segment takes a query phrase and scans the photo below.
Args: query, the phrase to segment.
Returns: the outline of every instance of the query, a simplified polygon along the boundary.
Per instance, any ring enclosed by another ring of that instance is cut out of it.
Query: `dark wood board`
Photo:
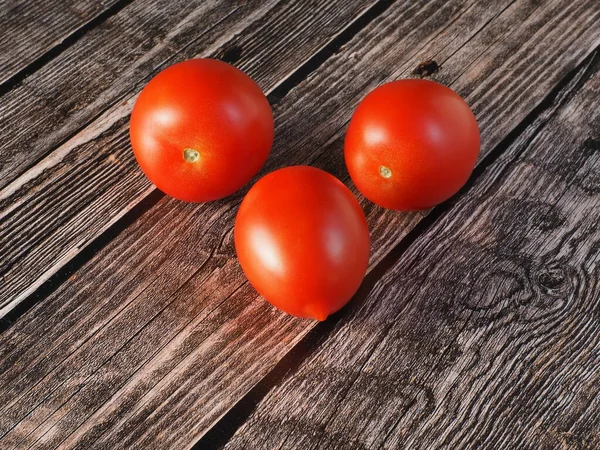
[[[126,127],[126,117],[131,107],[129,103],[116,106],[15,182],[0,192],[0,218],[5,218],[7,238],[1,244],[5,257],[1,271],[5,283],[0,288],[1,316],[34,291],[38,286],[151,191],[151,186],[139,172],[129,149]],[[458,79],[457,89],[467,96],[476,86],[473,82],[480,76],[490,76],[488,90],[497,85],[509,92],[507,99],[515,96],[522,87],[515,83],[530,83],[523,87],[533,94],[524,114],[565,71],[590,51],[595,43],[596,29],[591,26],[597,18],[594,14],[594,3],[585,16],[586,4],[575,3],[568,8],[533,0],[525,5],[520,1],[514,4],[487,28],[490,32],[481,36],[477,35],[462,48],[452,33],[462,30],[468,32],[476,16],[490,20],[500,4],[476,3],[458,23],[448,22],[435,46],[423,47],[409,35],[405,41],[412,47],[394,48],[400,55],[392,54],[388,45],[388,64],[397,62],[401,67],[393,74],[375,73],[368,67],[352,72],[348,61],[344,70],[373,87],[382,77],[406,76],[413,68],[408,64],[416,64],[428,58],[437,57],[440,62],[457,51],[456,58],[482,57],[480,61]],[[531,47],[524,46],[518,55],[511,54],[545,21],[549,21],[543,29],[547,41],[558,40],[565,33],[572,38],[559,44],[556,57],[542,61],[532,71]],[[332,131],[325,123],[338,127],[338,139],[342,136],[344,124],[359,96],[346,101],[349,108],[339,107],[345,115],[329,117],[320,104],[331,105],[333,93],[329,90],[327,99],[316,102],[310,117],[319,117],[320,121],[306,123],[311,129]],[[511,83],[500,78],[505,69],[496,67],[496,58],[527,72]],[[447,67],[438,73],[442,82],[448,83],[461,74]],[[529,17],[528,22],[519,28],[519,40],[501,39]],[[504,126],[490,127],[489,140],[498,139]],[[403,227],[392,221],[383,221],[392,236],[397,236],[395,230]],[[498,105],[498,117],[511,115],[505,105]],[[478,56],[482,45],[490,50],[490,56]],[[314,146],[330,137],[320,132]],[[416,55],[404,50],[414,47],[419,50]],[[347,77],[343,84],[354,84],[354,80]],[[324,116],[316,116],[314,111],[324,111]],[[579,17],[579,21],[570,24],[573,17]],[[573,28],[581,29],[581,34],[572,32]],[[543,9],[545,14],[531,13]],[[45,213],[52,208],[50,215]]]
[[[481,449],[600,449],[600,248],[600,91],[600,54],[586,67],[558,93],[554,102],[481,174],[472,188],[412,244],[364,297],[341,313],[320,344],[294,372],[268,393],[225,448],[287,448],[316,449],[334,448]]]
[[[27,72],[36,70],[38,65],[42,64],[48,55],[61,50],[72,39],[94,27],[96,22],[112,15],[131,0],[81,0],[65,2],[56,2],[45,0],[3,0],[0,4],[0,86],[5,83],[14,81],[15,77],[26,76]]]
[[[311,4],[317,10],[305,9],[295,2],[253,2],[227,9],[207,1],[189,11],[177,2],[149,3],[140,11],[126,8],[103,27],[98,27],[93,35],[88,36],[61,57],[79,60],[85,53],[101,53],[82,65],[63,69],[69,73],[60,75],[55,66],[62,67],[65,61],[57,61],[27,81],[45,91],[41,96],[54,102],[49,106],[25,89],[5,106],[10,111],[20,111],[22,101],[30,102],[30,108],[22,110],[33,122],[29,128],[28,120],[16,114],[5,127],[21,137],[5,148],[12,149],[26,161],[34,157],[23,151],[22,138],[37,142],[32,133],[38,133],[44,148],[52,145],[99,112],[104,111],[101,116],[0,192],[0,254],[4,255],[0,263],[0,317],[17,304],[94,238],[154,189],[137,167],[129,145],[128,120],[135,94],[105,111],[115,99],[134,88],[140,88],[150,76],[169,64],[202,54],[233,60],[266,90],[271,90],[341,32],[347,24],[360,19],[376,1],[343,0],[334,5],[328,0],[319,0]],[[59,116],[65,123],[57,138],[48,140],[44,127],[55,128]],[[149,27],[131,27],[140,20],[138,16],[163,27],[158,31]],[[96,58],[112,61],[98,74]],[[197,27],[211,22],[217,24],[198,36]],[[31,105],[48,106],[53,113],[46,114]],[[78,95],[73,96],[69,86],[80,86]],[[60,76],[66,84],[53,85],[53,80]],[[179,12],[164,22],[171,8]],[[142,35],[130,37],[129,27]],[[88,77],[98,79],[98,85],[89,83]],[[102,46],[105,39],[111,44]]]
[[[213,1],[156,0],[149,2],[133,2],[88,32],[66,50],[4,94],[0,106],[0,131],[4,138],[0,153],[0,189],[6,186],[70,138],[112,106],[133,96],[151,77],[170,64],[199,55],[210,55],[247,66],[251,73],[258,74],[261,66],[271,68],[271,73],[265,76],[265,84],[269,86],[282,80],[282,74],[294,71],[298,60],[306,57],[323,43],[317,37],[337,34],[346,22],[343,17],[361,15],[362,11],[376,0],[328,2],[313,1],[309,4],[277,0],[259,1]],[[295,38],[281,40],[287,25],[289,34],[298,29]],[[256,35],[258,29],[264,35]]]
[[[176,0],[134,1],[89,31],[65,50],[2,95],[0,106],[0,132],[4,138],[0,152],[0,188],[4,187],[71,137],[87,124],[125,96],[139,90],[159,68],[189,45],[194,44],[199,52],[222,38],[226,39],[268,11],[274,2],[252,1],[243,6],[238,2],[210,0],[205,2]]]
[[[29,312],[1,337],[0,370],[3,409],[0,424],[7,433],[4,442],[37,441],[40,446],[55,444],[66,438],[65,445],[142,447],[155,443],[159,445],[186,446],[203,433],[268,371],[315,324],[290,318],[271,309],[248,287],[236,263],[231,242],[231,225],[240,193],[232,199],[208,205],[187,205],[165,198],[122,233],[54,293]],[[269,170],[286,162],[330,162],[319,155],[340,153],[339,137],[355,103],[368,90],[384,80],[408,73],[422,61],[445,54],[439,77],[448,72],[466,86],[464,95],[486,112],[477,116],[492,129],[481,129],[495,140],[483,142],[486,156],[544,97],[547,92],[598,43],[598,30],[582,26],[595,20],[593,4],[567,5],[558,1],[546,6],[528,1],[494,5],[434,2],[424,7],[395,4],[287,95],[276,106],[279,136]],[[396,227],[397,236],[380,237],[374,255],[378,261],[421,217],[412,214],[411,226]],[[547,39],[566,33],[553,19],[555,16],[585,30],[552,46],[556,54],[548,53]],[[387,229],[386,221],[394,217],[371,209],[369,216],[373,230]],[[538,81],[535,86],[520,88],[520,96],[510,96],[516,86],[503,80],[517,81],[521,76]],[[511,100],[496,111],[487,105],[504,96]],[[525,73],[515,61],[539,67],[539,71]],[[503,114],[504,120],[498,125],[484,114]],[[314,86],[329,86],[338,93],[321,92]],[[338,165],[334,173],[343,176],[343,166]],[[302,130],[316,130],[308,138]],[[485,91],[476,87],[488,83]],[[346,80],[356,79],[356,86]]]

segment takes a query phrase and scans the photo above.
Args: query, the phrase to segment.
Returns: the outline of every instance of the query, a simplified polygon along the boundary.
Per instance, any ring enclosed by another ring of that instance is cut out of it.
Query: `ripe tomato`
[[[395,81],[382,85],[369,93],[354,112],[345,139],[345,160],[350,175],[357,188],[371,201],[389,209],[404,210],[427,209],[451,197],[466,183],[475,165],[480,150],[480,135],[475,117],[463,99],[452,90],[440,84],[428,80],[413,79]]]
[[[130,125],[130,134],[133,151],[140,166],[149,179],[162,191],[180,200],[200,202],[218,199],[230,195],[242,187],[260,170],[267,158],[273,142],[274,126],[271,108],[266,98],[256,83],[243,72],[221,61],[209,59],[192,59],[174,65],[164,70],[151,80],[142,91],[133,108]]]
[[[305,166],[295,166],[278,170],[267,175],[256,183],[243,200],[236,218],[234,235],[235,245],[240,264],[251,283],[263,297],[276,307],[295,316],[322,320],[345,305],[360,286],[368,265],[369,255],[369,232],[364,214],[357,200],[348,188],[333,176],[317,168]]]

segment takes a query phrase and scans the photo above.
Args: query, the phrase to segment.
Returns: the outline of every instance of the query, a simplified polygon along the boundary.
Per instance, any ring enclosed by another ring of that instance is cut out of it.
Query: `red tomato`
[[[258,85],[248,76],[236,68],[218,60],[206,59],[192,59],[174,65],[166,69],[153,78],[142,91],[133,108],[130,125],[130,134],[133,151],[140,166],[149,179],[162,191],[181,200],[199,202],[214,200],[230,195],[249,182],[265,163],[273,143],[274,125],[270,105]]]
[[[236,218],[234,235],[235,245],[240,264],[251,283],[263,297],[276,307],[295,316],[323,320],[346,304],[360,286],[368,265],[369,255],[369,231],[363,211],[351,191],[335,177],[319,169],[306,166],[295,166],[278,170],[267,175],[256,183],[243,200]]]
[[[480,150],[480,137],[477,122],[469,107],[459,95],[443,85],[428,80],[412,79],[391,82],[378,87],[366,96],[353,114],[345,139],[345,159],[350,176],[357,187],[367,198],[383,207],[398,210],[411,210],[426,209],[442,202],[457,192],[467,181],[475,165]]]

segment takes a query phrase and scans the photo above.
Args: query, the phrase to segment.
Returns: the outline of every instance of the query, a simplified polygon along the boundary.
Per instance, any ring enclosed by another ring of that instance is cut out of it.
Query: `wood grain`
[[[5,405],[0,416],[3,443],[34,443],[38,446],[104,446],[108,447],[187,446],[205,431],[266,373],[315,324],[286,317],[259,301],[246,283],[235,260],[231,239],[232,219],[243,192],[228,200],[204,205],[187,205],[165,198],[112,242],[48,298],[37,305],[0,338],[0,403]],[[562,27],[594,23],[594,4],[582,3],[572,6],[560,1],[545,5],[526,1],[490,5],[440,1],[427,4],[394,4],[275,106],[278,140],[266,171],[288,163],[331,161],[318,155],[340,151],[338,138],[352,109],[365,92],[383,80],[409,72],[421,62],[447,52],[439,73],[456,73],[457,83],[470,79],[472,86],[489,85],[485,91],[472,88],[471,103],[479,102],[488,114],[502,114],[505,135],[541,100],[549,88],[581,59],[590,46],[598,41],[598,31],[593,28],[555,43],[558,56],[548,57],[546,40],[564,31]],[[530,64],[543,61],[534,77],[543,86],[523,87],[519,96],[495,110],[486,106],[511,93],[516,79],[526,75],[515,63],[521,56]],[[400,238],[376,231],[375,260],[386,254],[385,245]],[[500,131],[481,128],[484,136],[496,134],[495,141],[484,141],[485,155],[504,137]],[[375,230],[388,230],[385,216],[380,220],[370,212],[370,225]],[[513,42],[516,33],[528,41]],[[405,236],[409,226],[395,230]],[[480,73],[483,78],[474,82],[473,73]],[[344,167],[338,165],[335,173],[341,176]],[[565,23],[552,20],[558,15]],[[483,115],[481,123],[491,123]],[[309,136],[301,130],[314,130]],[[412,215],[412,224],[420,217]]]
[[[600,100],[600,57],[591,70],[587,67],[559,93],[555,102],[523,132],[503,155],[487,168],[470,191],[450,211],[420,236],[373,288],[369,295],[353,304],[341,314],[326,341],[301,364],[298,370],[268,393],[225,448],[302,448],[513,449],[600,448],[598,427],[600,383],[600,228],[600,113],[596,106]]]
[[[82,97],[69,98],[65,84],[52,85],[46,78],[35,86],[51,89],[42,96],[51,99],[56,95],[64,106],[48,115],[34,108],[24,111],[36,122],[31,124],[30,131],[44,136],[44,148],[57,142],[44,134],[44,126],[55,127],[53,118],[67,116],[67,124],[59,134],[61,138],[126,92],[138,86],[166,65],[201,54],[231,58],[235,52],[236,65],[253,77],[266,91],[271,89],[344,29],[348,23],[360,18],[374,0],[332,2],[321,0],[312,3],[314,11],[294,2],[253,2],[225,10],[222,3],[205,2],[191,11],[175,2],[147,3],[141,13],[127,9],[106,23],[107,31],[97,28],[98,38],[80,42],[83,48],[73,48],[73,58],[81,59],[83,52],[102,52],[111,63],[108,68],[111,76],[99,76],[98,84],[80,88]],[[0,252],[3,256],[0,266],[0,317],[19,303],[95,237],[154,189],[138,168],[129,145],[128,118],[135,99],[134,95],[104,112],[102,116],[62,145],[41,162],[0,192]],[[88,69],[86,60],[62,76],[56,67],[48,69],[48,77],[65,79],[64,83],[89,85],[88,76],[98,77],[93,64]],[[148,27],[131,27],[145,14],[147,21],[160,21],[163,33],[179,20],[179,25],[163,37]],[[29,157],[18,140],[10,147],[26,161]],[[21,93],[31,103],[45,107],[28,90]],[[198,37],[197,26],[205,23],[217,23]],[[24,128],[12,123],[7,125],[11,131],[23,137]],[[130,27],[143,35],[131,38],[124,30]],[[161,17],[169,15],[169,8],[176,9],[178,13],[163,22]],[[90,103],[90,96],[102,90],[101,95]],[[19,105],[22,97],[16,96],[14,106]],[[72,101],[76,111],[65,105]],[[104,39],[109,40],[110,45],[101,45]],[[136,52],[140,54],[138,59],[131,59]]]
[[[177,393],[183,397],[184,408],[197,414],[193,420],[185,413],[172,433],[164,433],[163,440],[185,439],[203,431],[270,367],[261,360],[240,367],[250,370],[241,376],[249,382],[236,383],[241,373],[227,370],[227,377],[220,371],[210,376],[197,367],[216,368],[223,355],[214,345],[225,346],[232,351],[244,350],[242,357],[251,363],[258,353],[247,347],[246,333],[257,329],[251,324],[258,323],[266,331],[256,342],[267,361],[276,361],[301,334],[285,324],[295,327],[306,326],[306,322],[298,322],[274,312],[263,303],[258,303],[260,320],[256,320],[256,304],[247,302],[255,296],[247,286],[231,299],[227,300],[244,281],[234,257],[229,232],[236,202],[219,202],[201,206],[184,205],[189,213],[182,215],[182,203],[166,199],[160,204],[173,209],[169,215],[163,206],[152,211],[140,221],[140,226],[152,226],[151,241],[133,227],[124,232],[134,240],[125,244],[121,238],[105,253],[85,267],[74,280],[29,314],[34,323],[25,327],[15,326],[3,341],[3,370],[1,385],[7,386],[3,393],[7,406],[3,412],[4,442],[17,443],[24,439],[34,440],[47,434],[45,429],[36,430],[52,412],[67,402],[45,425],[53,426],[69,411],[67,418],[82,420],[104,406],[75,436],[89,444],[110,426],[116,426],[107,437],[112,445],[135,445],[136,439],[154,441],[165,420],[175,421],[154,412],[164,400]],[[195,381],[193,387],[212,386],[217,376],[221,384],[225,378],[231,380],[231,398],[223,398],[224,391],[206,392],[201,408],[186,408],[193,399],[181,385],[192,373],[205,375],[205,383]],[[433,37],[448,16],[437,16],[437,27],[429,29],[416,10],[404,16],[406,31],[423,22],[422,37]],[[115,358],[121,346],[130,340],[126,336],[140,336],[139,345],[143,345],[151,335],[161,340],[150,342],[145,349],[123,349],[122,358]],[[112,379],[110,384],[103,383],[97,369],[106,363],[109,373],[117,373],[121,384]],[[66,419],[52,429],[55,440],[68,434],[74,424],[65,426]],[[155,329],[145,325],[164,308],[162,315],[171,318]],[[24,354],[21,350],[40,328],[46,331],[41,339]],[[177,265],[182,273],[172,274],[174,259],[194,262],[192,267]],[[300,109],[285,120],[288,128],[305,113]],[[212,332],[206,346],[193,351],[200,344],[193,339],[205,339],[207,330]],[[242,311],[249,307],[254,314],[242,314],[230,305],[237,300]],[[78,293],[89,281],[103,285]],[[280,335],[276,330],[286,330],[275,346],[270,337]],[[148,257],[156,264],[140,273]],[[172,296],[176,291],[188,298],[183,303]],[[232,344],[231,332],[238,333],[239,347]],[[286,146],[277,145],[280,165]],[[137,270],[115,272],[114,268],[131,266]],[[104,394],[83,389],[87,385],[88,389],[109,388]],[[197,299],[194,293],[206,290],[207,298]],[[201,308],[216,309],[207,319]],[[98,426],[98,415],[110,420]],[[119,397],[106,405],[107,395]],[[157,385],[161,378],[155,371],[165,375],[165,382]],[[287,100],[286,109],[297,104],[292,100]],[[213,249],[211,254],[202,255],[202,249]],[[163,256],[155,261],[146,253]],[[154,247],[155,242],[173,247]],[[396,14],[407,10],[398,5]],[[127,383],[119,395],[114,392]],[[450,6],[456,15],[460,8]],[[143,408],[145,400],[151,404]]]
[[[198,53],[239,31],[273,7],[274,0],[266,2],[209,1],[203,2],[153,0],[132,3],[87,33],[70,47],[4,94],[0,106],[0,132],[4,138],[0,152],[0,188],[4,187],[104,112],[112,105],[137,92],[161,67],[186,57],[174,58],[191,45]]]
[[[311,161],[347,178],[339,150],[345,124],[353,108],[365,91],[376,86],[380,81],[405,76],[421,61],[436,58],[442,63],[450,56],[457,59],[480,58],[462,75],[463,65],[448,65],[435,74],[439,80],[454,87],[469,100],[481,95],[486,98],[496,95],[514,102],[521,91],[532,94],[518,100],[526,103],[516,117],[504,102],[489,112],[486,105],[474,105],[475,112],[493,122],[484,138],[484,149],[493,147],[508,130],[529,111],[551,86],[596,44],[598,31],[594,25],[596,4],[586,11],[587,3],[575,3],[566,8],[559,2],[512,2],[507,10],[495,18],[504,2],[492,7],[478,2],[455,22],[450,21],[439,29],[440,39],[424,45],[409,32],[401,49],[390,38],[374,49],[382,58],[380,72],[372,71],[371,63],[351,68],[355,60],[344,62],[322,75],[312,85],[318,94],[296,100],[312,102],[305,109],[310,112],[283,129],[284,139],[297,141],[304,136],[299,129],[315,130],[303,148],[318,147],[328,142],[331,151],[321,152],[322,160]],[[0,288],[0,315],[5,314],[30,294],[93,239],[149,193],[153,189],[138,170],[128,146],[126,119],[132,100],[109,110],[99,119],[18,180],[0,192],[0,217],[5,223],[0,248],[5,256],[0,268],[4,283]],[[381,225],[377,233],[396,241],[404,236],[396,230],[410,228],[421,218],[420,213],[398,218],[367,204],[368,211]],[[477,18],[482,25],[491,20],[486,33],[478,34],[462,48],[458,33],[469,33]],[[346,77],[342,83],[334,82],[328,90],[320,87],[337,70]],[[524,73],[512,80],[502,79],[509,65]],[[370,54],[367,47],[354,51],[352,57],[358,59]],[[531,60],[532,55],[542,50],[548,50],[548,59]],[[547,49],[548,41],[557,41],[564,33],[570,37]],[[378,260],[385,246],[375,246],[374,262]],[[540,49],[528,40],[538,32],[542,34],[534,39]],[[420,9],[413,4],[410,10],[414,13]],[[482,89],[475,84],[486,79]],[[506,39],[513,32],[516,39]],[[250,58],[252,65],[260,58]],[[222,48],[237,47],[229,43]],[[480,95],[478,89],[489,90]],[[489,53],[481,55],[482,48]],[[333,114],[326,108],[334,108]]]
[[[80,0],[60,3],[44,0],[5,0],[0,3],[0,68],[0,84],[4,83],[17,73],[75,34],[82,31],[92,23],[96,17],[118,7],[124,0],[105,0],[101,1],[87,0]]]

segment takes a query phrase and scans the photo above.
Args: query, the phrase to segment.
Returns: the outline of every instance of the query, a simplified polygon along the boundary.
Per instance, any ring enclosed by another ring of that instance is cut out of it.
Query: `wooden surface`
[[[599,148],[600,115],[597,106],[600,90],[600,57],[596,57],[569,85],[562,89],[544,114],[521,133],[504,153],[484,170],[470,190],[415,241],[375,284],[369,293],[342,312],[324,342],[289,377],[270,391],[225,448],[379,448],[493,448],[497,449],[558,448],[566,441],[570,448],[600,448],[598,397],[600,393],[600,228],[600,159]]]
[[[129,146],[128,119],[135,97],[134,91],[124,98],[127,89],[140,88],[154,74],[169,64],[198,55],[232,56],[231,49],[244,48],[243,52],[236,51],[236,64],[256,79],[266,91],[289,78],[292,71],[334,38],[374,1],[345,1],[343,14],[327,0],[318,1],[318,12],[297,14],[298,4],[286,2],[244,2],[242,6],[205,2],[184,2],[191,13],[175,2],[165,0],[165,7],[187,12],[177,27],[167,30],[173,23],[156,19],[156,4],[149,2],[135,2],[112,18],[118,26],[108,22],[83,39],[71,50],[72,56],[90,64],[83,67],[70,66],[63,61],[56,61],[56,67],[64,67],[65,84],[55,85],[56,73],[49,68],[37,74],[42,85],[49,90],[48,97],[57,102],[41,112],[23,101],[29,95],[31,105],[45,106],[20,85],[5,95],[9,100],[0,106],[0,111],[15,138],[1,149],[6,172],[18,172],[20,159],[37,158],[50,151],[45,158],[0,191],[0,217],[6,230],[0,238],[0,250],[4,256],[0,269],[4,282],[0,289],[0,315],[6,314],[96,237],[154,189],[138,169]],[[130,30],[137,16],[152,14],[148,21],[156,20],[166,37],[160,40],[146,27],[137,27],[144,36],[137,38]],[[216,22],[209,31],[199,36],[196,32],[198,24]],[[96,59],[107,59],[112,63],[99,73]],[[132,60],[132,49],[141,46],[139,60]],[[96,115],[101,115],[70,138],[71,134]],[[70,86],[81,86],[79,98],[73,96]],[[156,44],[144,54],[146,39]],[[90,47],[97,49],[91,60],[83,57],[90,52]],[[99,46],[106,39],[113,43],[110,47]],[[51,151],[52,146],[66,138],[66,142]],[[99,86],[89,83],[90,78],[98,79]],[[231,34],[235,29],[245,37]],[[165,53],[173,54],[165,63]],[[259,65],[263,58],[269,65]],[[95,99],[90,104],[85,98]],[[48,135],[47,128],[55,130]]]
[[[0,83],[10,85],[14,84],[43,65],[47,61],[59,53],[97,23],[103,21],[129,2],[125,0],[79,0],[67,2],[53,2],[45,0],[3,0],[0,4],[0,66]],[[4,85],[1,92],[6,92]]]
[[[600,213],[600,66],[594,52],[600,44],[600,4],[594,0],[441,1],[169,2],[136,0],[89,8],[76,24],[67,9],[45,24],[55,33],[72,37],[52,48],[38,39],[1,87],[0,126],[4,138],[0,153],[0,316],[4,316],[0,341],[0,448],[274,448],[600,448],[598,388],[600,269],[598,220]],[[127,137],[128,116],[137,93],[150,77],[171,63],[198,55],[219,57],[250,73],[269,95],[277,124],[273,153],[260,175],[289,164],[312,164],[335,174],[353,189],[342,160],[344,130],[355,106],[368,91],[387,80],[424,75],[455,88],[473,108],[482,132],[482,155],[470,183],[453,200],[424,213],[385,212],[359,196],[372,232],[372,259],[364,285],[348,308],[320,324],[287,316],[267,305],[247,283],[235,259],[232,238],[233,218],[246,189],[223,201],[194,205],[175,201],[154,190],[135,165]]]

